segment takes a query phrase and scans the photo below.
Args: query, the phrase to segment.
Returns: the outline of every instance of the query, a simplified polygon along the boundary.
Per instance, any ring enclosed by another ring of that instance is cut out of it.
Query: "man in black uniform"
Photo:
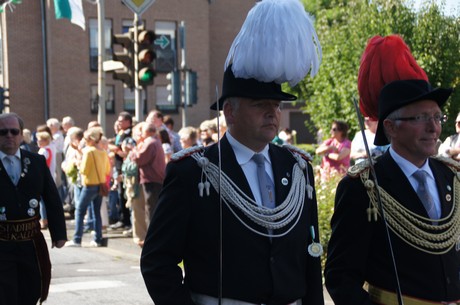
[[[436,154],[437,141],[441,131],[441,124],[447,120],[440,110],[451,93],[451,89],[433,88],[426,80],[397,80],[388,84],[382,89],[379,99],[378,125],[374,145],[391,144],[389,150],[376,160],[374,165],[378,184],[372,177],[368,160],[349,169],[348,176],[341,181],[337,189],[335,211],[331,221],[332,234],[328,248],[328,257],[325,270],[326,286],[336,305],[398,304],[398,295],[401,291],[405,305],[460,304],[460,229],[459,164],[451,160],[430,157]],[[384,216],[384,220],[379,205],[377,192],[379,192]]]
[[[52,241],[52,247],[62,248],[67,240],[65,220],[61,201],[53,179],[43,156],[19,149],[22,138],[22,132],[24,125],[22,119],[15,113],[0,114],[0,183],[2,194],[0,201],[0,305],[35,305],[39,299],[42,303],[47,297],[51,274],[51,265],[45,240],[40,230],[39,217],[39,202],[42,197],[47,211],[49,229]]]
[[[282,92],[280,82],[286,81],[286,77],[262,76],[267,71],[282,71],[287,75],[292,75],[288,67],[301,67],[303,63],[284,65],[291,58],[281,51],[287,50],[284,37],[305,43],[314,50],[309,55],[295,56],[306,60],[307,71],[298,71],[299,79],[303,78],[310,68],[316,70],[320,55],[316,53],[318,42],[313,34],[309,38],[290,30],[285,35],[267,28],[253,33],[244,24],[236,43],[240,49],[229,53],[230,59],[224,74],[223,92],[218,102],[212,105],[211,109],[223,109],[228,128],[220,143],[205,147],[192,147],[175,154],[168,166],[163,188],[145,242],[141,259],[141,270],[148,290],[155,304],[240,305],[267,304],[324,305],[321,277],[320,256],[322,252],[319,242],[316,196],[314,190],[314,177],[309,155],[291,146],[281,147],[270,143],[279,131],[281,100],[295,100],[295,96]],[[256,22],[264,23],[266,17],[275,15],[271,21],[286,20],[287,23],[296,22],[314,32],[302,5],[296,1],[264,0],[256,4],[249,14],[245,24]],[[265,54],[280,66],[272,70],[265,63],[249,58],[245,64],[235,59],[243,57],[248,39],[261,49],[245,55],[258,56],[276,50],[277,54]],[[243,77],[240,73],[255,62],[257,72]],[[185,278],[178,263],[184,262]],[[273,28],[285,28],[283,24],[276,23]],[[270,39],[283,41],[270,43]],[[294,50],[303,49],[293,45]],[[262,41],[268,42],[269,49]]]

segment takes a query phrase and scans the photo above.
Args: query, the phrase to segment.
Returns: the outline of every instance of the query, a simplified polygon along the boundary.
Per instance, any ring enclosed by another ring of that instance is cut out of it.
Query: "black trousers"
[[[35,252],[35,248],[32,241],[22,241],[18,242],[0,241],[0,305],[36,305],[40,297],[41,291],[41,276]]]

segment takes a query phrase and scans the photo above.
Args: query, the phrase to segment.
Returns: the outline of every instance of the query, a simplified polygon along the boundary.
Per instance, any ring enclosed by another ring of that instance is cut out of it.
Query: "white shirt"
[[[14,155],[13,154],[14,158],[11,158],[9,159],[13,161],[13,168],[15,175],[17,178],[19,180],[21,172],[21,156],[19,148]],[[6,168],[10,165],[6,165],[3,157],[10,156],[12,155],[8,155],[1,151],[0,152],[0,159],[2,162],[4,167]]]
[[[398,154],[390,147],[389,151],[391,155],[408,179],[415,191],[417,190],[418,186],[418,182],[412,175],[418,170],[422,170],[428,173],[427,178],[428,191],[432,196],[434,203],[436,209],[437,215],[441,215],[441,205],[437,188],[434,176],[429,166],[428,159],[423,166],[419,168]]]
[[[227,131],[226,135],[229,142],[235,154],[238,163],[241,167],[250,186],[251,190],[258,205],[262,205],[262,200],[259,185],[257,173],[257,164],[251,159],[256,152],[253,151],[239,142],[234,138]],[[274,177],[270,159],[268,151],[269,145],[267,144],[263,150],[259,153],[263,154],[265,158],[265,169],[269,176],[274,182]]]

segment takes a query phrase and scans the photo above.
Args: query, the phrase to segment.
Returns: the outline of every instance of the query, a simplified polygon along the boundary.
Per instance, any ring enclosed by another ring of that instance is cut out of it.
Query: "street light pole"
[[[105,73],[103,70],[103,63],[105,60],[105,9],[104,0],[97,0],[98,18],[98,121],[103,129],[104,134],[106,134],[106,88]]]
[[[181,20],[179,28],[179,37],[181,53],[181,68],[180,70],[182,75],[181,76],[185,84],[187,66],[186,65],[186,60],[185,53],[186,55],[185,38],[185,22]],[[180,93],[181,91],[181,99],[183,107],[182,116],[182,126],[185,127],[187,126],[187,119],[186,110],[187,106],[185,102],[185,99],[184,92],[181,87]]]
[[[135,70],[134,77],[135,103],[135,117],[138,122],[143,121],[143,112],[141,100],[141,91],[142,89],[139,84],[139,59],[138,55],[139,49],[139,15],[136,13],[134,13],[134,72]]]

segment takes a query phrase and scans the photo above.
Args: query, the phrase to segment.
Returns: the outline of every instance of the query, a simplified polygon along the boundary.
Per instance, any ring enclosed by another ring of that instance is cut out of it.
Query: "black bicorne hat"
[[[423,100],[432,100],[436,102],[441,109],[451,94],[453,90],[452,88],[433,88],[426,80],[398,80],[390,83],[383,87],[379,95],[378,114],[379,119],[374,144],[380,146],[389,144],[389,143],[384,131],[383,121],[387,118],[390,113],[409,104]]]
[[[239,97],[255,99],[269,99],[276,100],[293,101],[297,99],[297,97],[291,94],[283,92],[281,89],[281,85],[274,82],[262,82],[252,78],[244,79],[246,78],[236,78],[232,70],[232,65],[229,65],[224,74],[222,90],[222,94],[218,101],[211,105],[210,109],[217,110],[217,103],[219,103],[219,110],[222,110],[222,107],[225,100],[230,97]]]

